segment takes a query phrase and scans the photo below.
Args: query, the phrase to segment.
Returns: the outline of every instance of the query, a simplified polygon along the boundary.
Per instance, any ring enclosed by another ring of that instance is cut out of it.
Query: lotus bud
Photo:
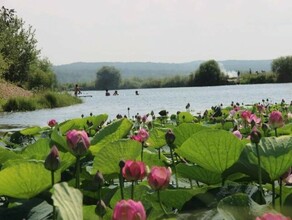
[[[159,190],[164,189],[168,187],[171,175],[171,169],[169,168],[163,167],[153,166],[148,176],[148,182],[151,188],[155,190]]]
[[[119,167],[122,169],[125,165],[125,161],[123,160],[122,159],[119,163]]]
[[[135,161],[129,160],[125,162],[125,165],[122,170],[123,177],[128,181],[133,181],[142,180],[146,175],[146,167],[144,163],[140,161]]]
[[[97,188],[98,189],[99,189],[103,186],[105,181],[104,182],[104,178],[101,172],[97,171],[94,177],[94,181],[95,185]]]
[[[99,200],[97,203],[95,210],[95,212],[97,215],[102,217],[103,216],[106,214],[106,208],[107,208],[104,202],[102,201],[104,200]]]
[[[60,166],[60,161],[59,154],[58,150],[56,146],[53,146],[51,149],[51,150],[48,156],[46,157],[44,165],[46,169],[52,171],[56,171]]]
[[[282,115],[283,114],[279,111],[275,111],[271,112],[271,113],[269,117],[269,123],[270,125],[273,129],[283,127],[284,125],[284,121]]]
[[[175,140],[175,136],[173,132],[171,132],[173,131],[169,129],[166,133],[165,136],[166,142],[168,145],[172,145],[173,144]]]
[[[84,131],[83,131],[72,130],[67,133],[66,137],[68,145],[72,153],[76,156],[84,156],[87,152],[89,148],[90,144],[90,141],[86,132]]]
[[[120,220],[124,219],[129,220],[146,220],[146,213],[143,204],[139,201],[137,202],[130,199],[131,200],[122,200],[116,204],[116,205],[113,212],[112,220]]]
[[[261,133],[257,130],[255,129],[254,128],[250,134],[250,139],[252,143],[258,144],[259,143],[261,138]]]
[[[52,120],[48,121],[48,126],[50,127],[54,127],[57,123],[58,122],[54,119],[50,119]]]

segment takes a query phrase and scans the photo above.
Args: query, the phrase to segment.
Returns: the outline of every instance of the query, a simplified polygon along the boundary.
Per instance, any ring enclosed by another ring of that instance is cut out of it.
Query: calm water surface
[[[119,90],[119,96],[105,96],[105,91],[83,91],[83,95],[89,95],[93,97],[82,97],[84,103],[76,105],[62,108],[40,110],[31,112],[22,112],[0,113],[0,130],[4,131],[8,128],[18,128],[36,125],[43,126],[47,125],[47,121],[51,119],[55,119],[59,122],[73,118],[81,117],[82,114],[88,116],[91,112],[95,115],[105,113],[109,114],[109,119],[113,119],[118,114],[124,115],[132,117],[138,113],[141,115],[149,113],[153,110],[156,115],[160,110],[165,109],[171,114],[180,111],[184,111],[187,103],[190,103],[191,113],[196,114],[210,108],[212,106],[222,104],[225,106],[230,105],[231,101],[247,104],[251,104],[259,102],[263,99],[268,99],[272,102],[279,102],[283,99],[290,103],[292,99],[292,83],[286,84],[272,84],[250,85],[238,85],[226,86],[204,87],[172,88],[152,89],[139,89],[139,96],[135,95],[135,90]],[[110,91],[112,95],[114,91]],[[128,112],[128,107],[131,110]]]

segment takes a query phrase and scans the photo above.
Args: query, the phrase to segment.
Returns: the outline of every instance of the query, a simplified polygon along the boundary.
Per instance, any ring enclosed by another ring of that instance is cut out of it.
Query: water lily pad
[[[124,118],[112,123],[101,130],[94,136],[91,142],[91,145],[90,150],[94,155],[102,148],[109,143],[113,142],[125,137],[128,134],[132,127],[132,122],[125,118]]]
[[[261,167],[267,171],[271,179],[272,180],[276,180],[291,167],[292,161],[292,136],[282,136],[277,138],[275,137],[262,138],[259,144],[259,152],[261,160]],[[248,155],[249,160],[254,164],[258,163],[257,159],[256,146],[252,144],[248,145],[249,152]]]
[[[50,171],[46,170],[42,162],[23,162],[18,164],[18,163],[14,166],[10,166],[0,171],[0,195],[10,196],[15,198],[19,198],[28,199],[33,197],[51,186],[51,175]],[[59,180],[60,176],[55,179]]]
[[[194,134],[186,141],[183,144],[180,148],[176,149],[176,152],[181,156],[192,162],[197,164],[202,167],[213,172],[216,172],[220,174],[233,165],[238,159],[244,147],[241,141],[229,132],[221,130],[212,130],[207,129]]]
[[[57,207],[58,211],[58,219],[67,220],[78,220],[83,219],[82,198],[82,194],[79,190],[69,186],[67,182],[61,182],[63,183],[55,184],[54,186],[54,190],[52,198],[54,202],[54,205]]]
[[[118,174],[120,170],[119,163],[122,160],[133,160],[137,158],[140,154],[141,152],[141,143],[138,142],[130,139],[126,139],[110,143],[103,147],[98,153],[94,159],[93,168],[91,174],[95,174],[98,170],[104,174]]]
[[[21,130],[20,133],[23,135],[33,135],[38,134],[42,129],[38,126],[34,126],[36,127],[32,127],[26,128]]]
[[[240,194],[235,194],[231,196],[229,196],[225,198],[220,201],[217,207],[218,211],[222,216],[224,219],[233,220],[254,220],[257,216],[261,216],[263,214],[268,211],[270,211],[270,208],[266,205],[260,205],[254,202],[248,195],[239,193]]]
[[[203,130],[208,129],[207,127],[198,124],[190,123],[183,123],[173,129],[173,131],[176,137],[174,144],[178,147],[182,145],[187,139],[196,133]]]
[[[206,184],[209,185],[221,183],[222,181],[221,175],[215,172],[212,172],[201,167],[197,165],[190,165],[179,163],[176,167],[179,176],[180,176],[184,178],[195,180]]]

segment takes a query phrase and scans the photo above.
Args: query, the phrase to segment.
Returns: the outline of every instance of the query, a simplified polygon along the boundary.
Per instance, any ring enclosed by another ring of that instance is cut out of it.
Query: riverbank
[[[29,97],[33,96],[33,93],[30,91],[15,85],[4,81],[0,81],[0,99],[7,100],[10,98],[21,97]]]

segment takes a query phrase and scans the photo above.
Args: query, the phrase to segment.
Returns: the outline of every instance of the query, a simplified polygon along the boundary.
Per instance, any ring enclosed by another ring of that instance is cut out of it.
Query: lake
[[[73,118],[81,117],[81,115],[87,116],[91,113],[95,115],[106,113],[109,115],[109,119],[115,118],[117,114],[126,115],[132,117],[138,113],[142,115],[149,113],[153,110],[156,116],[160,110],[166,109],[171,114],[181,111],[185,111],[186,104],[190,102],[190,107],[191,113],[195,115],[213,106],[221,104],[228,106],[232,101],[247,104],[251,104],[259,102],[263,99],[269,99],[270,103],[280,102],[283,98],[288,104],[292,99],[292,82],[285,84],[270,84],[248,85],[235,85],[225,86],[203,87],[164,88],[152,89],[139,89],[139,95],[135,95],[135,90],[119,90],[119,96],[105,96],[105,91],[83,91],[82,95],[91,97],[82,97],[83,103],[76,105],[67,107],[52,109],[46,109],[29,112],[18,112],[0,113],[0,131],[36,125],[45,126],[50,119],[55,119],[59,122]],[[114,90],[109,92],[113,94]]]

